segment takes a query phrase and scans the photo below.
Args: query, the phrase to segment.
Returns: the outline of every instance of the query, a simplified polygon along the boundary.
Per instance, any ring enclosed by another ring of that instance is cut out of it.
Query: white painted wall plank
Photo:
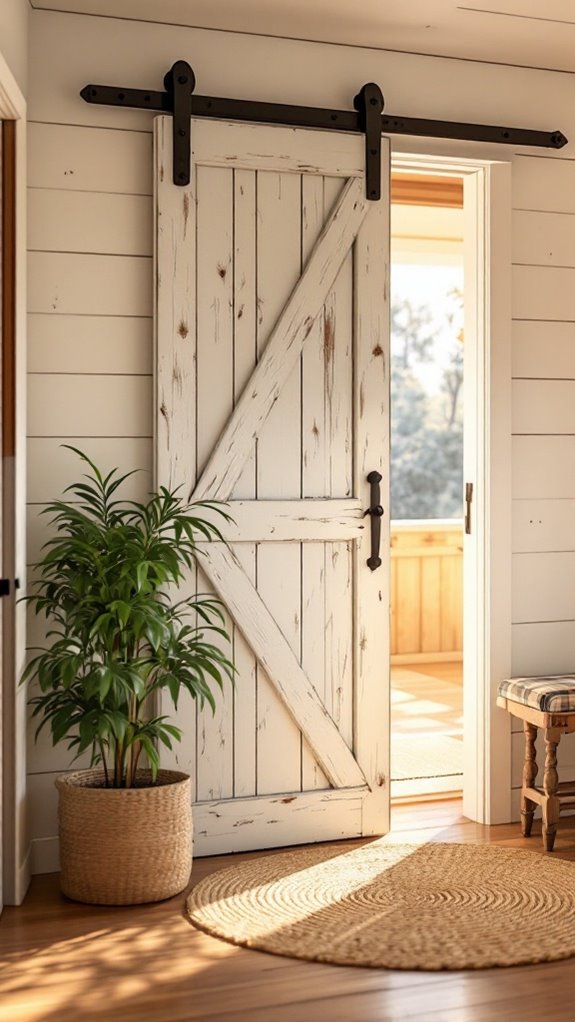
[[[55,833],[54,822],[57,818],[58,795],[55,786],[55,781],[61,772],[58,768],[56,772],[46,773],[33,772],[28,774],[28,788],[27,793],[29,818],[33,823],[33,838],[38,839],[49,838]]]
[[[513,501],[513,552],[571,551],[575,550],[575,500],[550,500],[534,500]]]
[[[512,452],[513,498],[518,499],[554,499],[566,498],[575,499],[575,436],[527,436],[513,436]]]
[[[548,159],[546,155],[527,155],[519,154],[514,161],[512,180],[512,193],[513,205],[515,209],[550,211],[557,211],[575,214],[575,161],[571,159]]]
[[[569,621],[575,619],[575,552],[514,554],[512,560],[512,617],[513,623],[548,621]]]
[[[128,317],[69,315],[31,313],[28,318],[28,371],[32,373],[151,375],[153,366],[152,319],[144,317]]]
[[[28,181],[30,186],[36,188],[77,190],[85,192],[103,192],[151,195],[153,189],[151,124],[147,132],[100,129],[71,125],[33,122],[28,124]]]
[[[36,774],[57,773],[62,773],[70,769],[81,770],[90,768],[90,752],[87,751],[74,761],[75,750],[68,751],[67,743],[61,742],[54,746],[52,740],[49,726],[45,726],[36,738],[35,734],[39,723],[39,718],[32,719],[31,711],[29,711],[27,735],[29,747],[34,749],[34,769]],[[37,694],[38,689],[29,687],[30,695]],[[49,836],[49,831],[45,836]]]
[[[133,257],[75,254],[31,252],[28,257],[28,291],[30,312],[123,316],[151,316],[153,295],[152,278],[152,260],[144,257]]]
[[[152,200],[147,196],[28,188],[28,250],[35,251],[92,253],[132,256],[151,256],[153,244],[152,221]]]
[[[514,319],[527,320],[575,321],[575,269],[546,266],[536,266],[514,265],[512,277],[512,315]]]
[[[135,469],[139,470],[125,485],[122,491],[128,499],[142,499],[152,487],[152,444],[150,438],[101,436],[97,437],[68,436],[64,437],[32,437],[27,440],[27,496],[29,502],[42,504],[54,499],[62,499],[65,488],[78,478],[80,462],[75,454],[61,445],[68,444],[82,450],[98,464],[101,469],[108,471],[117,466],[122,473]]]
[[[575,380],[514,380],[512,386],[512,429],[514,434],[575,434]]]
[[[558,378],[575,379],[575,323],[515,321],[513,325],[512,342],[512,377],[541,379],[550,378]]]
[[[546,674],[572,673],[575,669],[575,620],[569,621],[518,624],[512,625],[512,675],[517,676],[530,676]]]
[[[575,214],[570,215],[564,212],[549,213],[525,211],[513,211],[512,228],[512,258],[514,263],[538,266],[575,267]]]
[[[28,435],[34,437],[84,437],[88,436],[149,437],[152,433],[152,381],[150,377],[138,376],[122,376],[46,375],[34,374],[29,377],[28,390],[29,409],[28,420]]]

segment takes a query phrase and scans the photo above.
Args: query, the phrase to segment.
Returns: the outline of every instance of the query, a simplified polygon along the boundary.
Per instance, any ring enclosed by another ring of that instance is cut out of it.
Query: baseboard
[[[3,892],[4,905],[17,906],[21,905],[25,897],[29,887],[31,878],[31,856],[32,850],[30,845],[23,861],[19,866],[13,879],[13,887],[11,882],[5,885]]]
[[[412,653],[392,654],[390,660],[392,666],[419,664],[426,664],[456,662],[463,662],[463,655],[462,651],[448,651],[446,652],[424,653]]]
[[[410,805],[414,805],[422,803],[427,803],[453,801],[461,801],[462,797],[462,792],[460,788],[459,790],[413,795],[399,795],[397,796],[391,795],[391,805],[392,809],[397,806]]]
[[[39,838],[32,841],[30,862],[32,875],[57,872],[60,870],[59,847],[59,837],[51,837],[49,838]]]
[[[31,879],[31,864],[32,850],[31,845],[28,848],[26,855],[18,870],[16,881],[16,889],[15,893],[16,899],[13,904],[19,905],[23,902],[29,887]]]
[[[417,800],[423,800],[427,797],[435,798],[458,797],[462,796],[463,775],[443,775],[445,776],[391,780],[390,789],[390,796],[393,803],[404,799],[413,797]]]

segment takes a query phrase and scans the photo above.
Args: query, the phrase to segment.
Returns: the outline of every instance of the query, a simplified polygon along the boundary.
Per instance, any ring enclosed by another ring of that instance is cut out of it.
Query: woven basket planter
[[[182,892],[189,880],[192,862],[191,784],[188,775],[164,769],[159,772],[156,785],[152,786],[149,771],[138,771],[139,786],[131,789],[107,789],[103,787],[103,773],[99,770],[87,770],[61,776],[55,782],[59,792],[59,824],[62,892],[71,899],[92,904],[123,905],[160,901]]]

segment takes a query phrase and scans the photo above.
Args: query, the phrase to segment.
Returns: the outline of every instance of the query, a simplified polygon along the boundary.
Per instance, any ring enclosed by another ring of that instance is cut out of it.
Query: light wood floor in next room
[[[66,902],[59,894],[56,875],[36,877],[23,907],[6,909],[0,921],[0,1017],[3,1022],[517,1022],[572,1022],[575,1017],[575,960],[526,967],[457,973],[394,972],[308,963],[233,947],[193,929],[183,916],[183,896],[154,906],[119,909],[95,908]],[[519,837],[519,825],[484,827],[463,819],[459,801],[396,807],[392,829],[405,840],[482,842],[539,849],[538,836],[528,841]],[[561,823],[554,855],[575,861],[575,817]],[[194,865],[194,881],[245,856],[198,859]],[[350,842],[335,846],[347,850]]]
[[[427,797],[460,795],[463,785],[463,665],[461,661],[391,665],[391,799],[422,800]]]

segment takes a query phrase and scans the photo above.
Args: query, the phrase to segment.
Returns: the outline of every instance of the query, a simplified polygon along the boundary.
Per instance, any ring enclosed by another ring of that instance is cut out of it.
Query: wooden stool
[[[575,731],[575,675],[561,675],[510,679],[500,683],[497,704],[522,720],[525,737],[525,752],[521,804],[521,820],[522,836],[530,837],[536,804],[541,805],[543,818],[542,833],[544,848],[551,853],[553,849],[559,817],[561,799],[573,803],[575,799],[575,781],[559,783],[557,768],[557,749],[561,736]],[[535,785],[538,769],[535,744],[538,728],[543,728],[546,752],[543,782],[543,788]]]

